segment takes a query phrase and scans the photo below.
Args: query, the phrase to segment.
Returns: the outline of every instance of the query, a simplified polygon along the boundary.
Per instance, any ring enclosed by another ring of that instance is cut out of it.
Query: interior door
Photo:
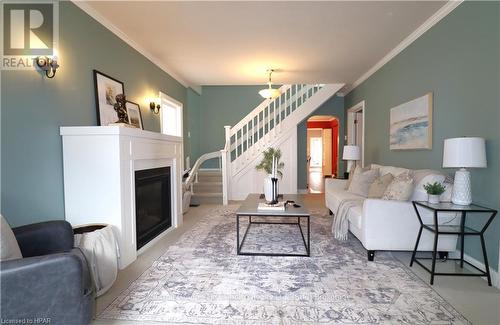
[[[323,175],[332,175],[332,129],[323,129]]]

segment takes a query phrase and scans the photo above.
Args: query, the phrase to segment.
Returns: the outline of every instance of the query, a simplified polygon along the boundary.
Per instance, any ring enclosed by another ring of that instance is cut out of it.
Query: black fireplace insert
[[[171,196],[171,171],[170,167],[162,167],[151,169],[135,171],[136,222],[136,228],[137,248],[138,250],[172,225]]]

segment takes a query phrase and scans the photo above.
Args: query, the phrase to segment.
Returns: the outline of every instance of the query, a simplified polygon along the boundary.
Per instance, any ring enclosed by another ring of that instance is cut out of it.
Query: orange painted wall
[[[307,121],[307,128],[315,128],[328,129],[332,129],[332,172],[337,174],[338,158],[338,128],[339,130],[338,120],[334,120],[330,121]]]

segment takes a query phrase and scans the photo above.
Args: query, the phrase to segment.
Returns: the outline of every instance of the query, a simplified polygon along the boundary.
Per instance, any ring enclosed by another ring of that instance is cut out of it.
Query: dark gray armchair
[[[54,324],[89,324],[92,318],[94,301],[94,294],[87,264],[85,258],[79,249],[74,248],[74,237],[71,225],[65,221],[51,221],[14,228],[13,230],[24,258],[0,262],[1,300],[1,314],[2,322],[20,320],[39,322]]]

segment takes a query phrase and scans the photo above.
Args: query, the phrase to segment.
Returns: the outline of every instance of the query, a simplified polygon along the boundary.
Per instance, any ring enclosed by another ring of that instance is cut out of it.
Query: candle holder
[[[278,178],[271,178],[272,186],[272,199],[270,203],[271,204],[277,204],[278,202]]]

